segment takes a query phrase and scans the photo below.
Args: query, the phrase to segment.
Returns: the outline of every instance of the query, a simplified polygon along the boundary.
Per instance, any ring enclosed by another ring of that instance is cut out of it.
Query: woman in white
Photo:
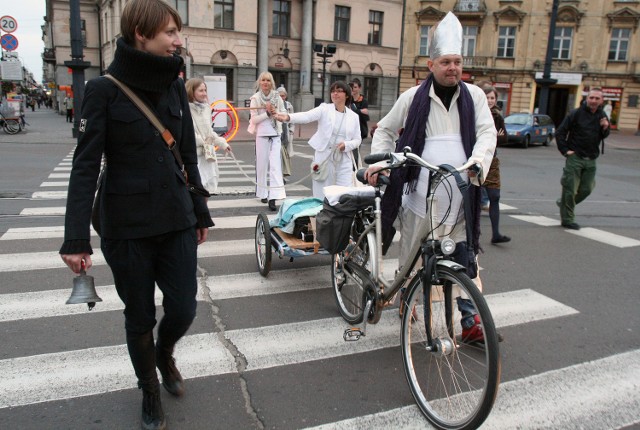
[[[277,210],[275,200],[286,198],[282,173],[281,148],[281,139],[282,127],[280,122],[276,120],[276,114],[286,112],[283,101],[276,90],[275,83],[272,74],[268,72],[261,72],[256,83],[256,92],[250,99],[251,116],[248,131],[256,136],[256,195],[264,203],[268,203],[269,209],[273,211]]]
[[[216,153],[218,147],[224,151],[231,152],[231,148],[227,141],[214,132],[212,128],[212,110],[209,104],[207,93],[207,88],[205,82],[199,78],[193,78],[187,81],[186,86],[191,115],[193,120],[198,158],[198,168],[201,178],[203,186],[212,194],[218,194],[218,185],[219,171]]]
[[[320,166],[327,160],[329,161],[324,165],[327,170],[326,178],[319,180],[313,179],[313,197],[324,199],[323,188],[330,185],[353,186],[355,163],[352,151],[360,146],[361,142],[359,116],[348,107],[351,101],[351,89],[345,82],[337,81],[330,86],[332,104],[324,103],[310,111],[297,113],[276,115],[277,120],[298,124],[303,124],[318,121],[318,129],[309,141],[309,145],[315,149],[313,164]]]

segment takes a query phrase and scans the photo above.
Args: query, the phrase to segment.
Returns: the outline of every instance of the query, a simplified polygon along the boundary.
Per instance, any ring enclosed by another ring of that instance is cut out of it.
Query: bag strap
[[[134,92],[125,84],[111,75],[107,74],[104,76],[116,84],[153,125],[160,133],[167,146],[174,156],[185,179],[188,179],[187,173],[184,167],[184,163],[178,150],[175,139],[173,137],[169,129],[165,127],[147,105],[142,101],[138,95]]]

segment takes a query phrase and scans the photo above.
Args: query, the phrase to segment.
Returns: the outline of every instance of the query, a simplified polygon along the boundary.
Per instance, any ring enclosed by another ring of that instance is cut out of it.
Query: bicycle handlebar
[[[372,164],[380,161],[389,160],[388,168],[395,168],[400,167],[410,162],[435,172],[442,171],[449,171],[452,169],[459,172],[463,172],[470,169],[478,173],[480,172],[480,166],[475,160],[468,160],[466,163],[459,167],[443,166],[436,166],[431,164],[416,154],[412,153],[408,147],[406,147],[403,152],[395,153],[377,153],[371,154],[365,157],[364,160],[367,164]]]
[[[376,153],[365,156],[364,159],[365,163],[370,164],[368,165],[373,164],[382,161],[391,159],[392,154],[387,152],[388,153]]]

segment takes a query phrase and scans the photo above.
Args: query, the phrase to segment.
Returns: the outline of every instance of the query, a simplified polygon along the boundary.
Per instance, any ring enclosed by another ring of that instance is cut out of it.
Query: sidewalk
[[[8,135],[4,131],[0,131],[0,144],[5,143],[25,143],[40,144],[53,143],[72,144],[76,142],[72,135],[72,128],[73,124],[66,122],[66,116],[58,114],[54,109],[48,109],[43,107],[34,111],[29,110],[25,112],[25,119],[28,125],[20,132],[14,135]]]
[[[57,143],[72,144],[76,142],[72,135],[72,124],[65,121],[65,115],[61,115],[52,109],[43,108],[37,109],[33,112],[29,109],[26,113],[26,120],[29,125],[20,133],[13,135],[9,135],[0,130],[0,143],[31,143],[36,144]],[[621,131],[613,130],[605,141],[605,149],[610,148],[629,150],[640,150],[640,137],[631,131]],[[293,139],[306,141],[317,131],[317,123],[297,124]],[[248,120],[241,120],[238,132],[231,142],[255,142],[255,137],[247,132]],[[374,124],[370,122],[370,127]]]

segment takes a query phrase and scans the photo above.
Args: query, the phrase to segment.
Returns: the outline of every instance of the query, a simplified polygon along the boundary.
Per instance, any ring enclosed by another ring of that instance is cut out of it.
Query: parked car
[[[514,113],[504,118],[507,135],[509,144],[516,144],[526,149],[532,143],[541,143],[545,146],[549,145],[553,139],[555,134],[555,126],[551,118],[547,115],[526,113]]]

